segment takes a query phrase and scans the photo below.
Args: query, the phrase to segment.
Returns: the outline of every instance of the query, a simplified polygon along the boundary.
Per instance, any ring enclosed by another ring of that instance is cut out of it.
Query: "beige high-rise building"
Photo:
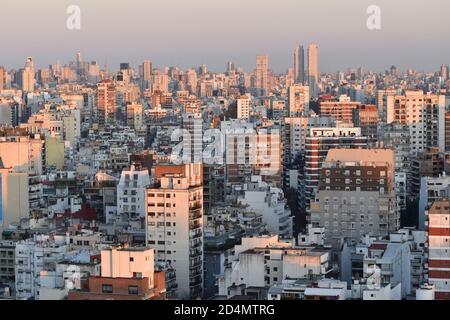
[[[18,223],[21,219],[29,217],[29,180],[28,173],[24,172],[16,172],[12,169],[0,168],[0,194],[1,198],[0,213],[0,229],[7,227],[12,223]]]
[[[155,69],[155,72],[152,77],[153,78],[152,85],[152,93],[156,92],[157,91],[163,91],[161,92],[166,93],[168,92],[168,88],[169,80],[168,75],[162,72],[158,69]]]
[[[33,138],[27,136],[5,137],[0,138],[0,157],[5,168],[12,168],[16,172],[21,172],[28,173],[31,175],[42,175],[44,165],[43,161],[44,157],[43,155],[44,151],[44,140],[41,139],[40,135],[37,135]]]
[[[397,90],[395,89],[383,89],[381,90],[377,90],[376,97],[376,103],[378,112],[382,120],[386,122],[387,120],[387,107],[388,97],[397,95]]]
[[[6,71],[3,66],[0,66],[0,91],[5,89],[6,87]]]
[[[250,112],[251,98],[248,96],[242,96],[238,99],[237,100],[237,117],[238,119],[249,120],[250,116]]]
[[[256,59],[255,82],[255,86],[256,96],[263,96],[268,95],[270,91],[269,68],[269,57],[266,55],[258,55]]]
[[[147,188],[146,196],[147,211],[146,220],[146,239],[148,246],[155,249],[155,265],[164,270],[175,270],[177,288],[177,297],[181,299],[193,299],[201,297],[203,292],[203,209],[202,164],[191,164],[178,166],[162,166],[155,168],[155,176],[160,185]]]
[[[289,87],[289,94],[288,107],[289,117],[296,117],[301,116],[309,112],[309,108],[310,94],[308,86],[304,86],[300,84],[297,84]]]
[[[308,48],[308,81],[312,97],[317,98],[319,94],[319,79],[320,73],[319,75],[318,56],[318,46],[315,44],[310,44]]]
[[[446,99],[444,95],[426,94],[421,90],[407,90],[404,95],[391,95],[387,97],[387,124],[393,123],[393,122],[409,126],[412,147],[412,152],[416,154],[423,151],[428,147],[438,147],[443,153],[445,150],[445,119]]]
[[[22,82],[22,91],[29,92],[33,92],[35,87],[35,75],[33,59],[29,57],[22,72],[21,76],[22,76],[21,80]]]
[[[196,94],[197,92],[197,83],[198,79],[197,78],[197,74],[196,70],[191,68],[186,71],[186,80],[187,88],[191,94]]]
[[[144,60],[143,64],[142,65],[142,91],[149,90],[151,91],[152,83],[152,62],[149,60]]]
[[[98,124],[102,125],[115,119],[116,107],[116,88],[113,82],[109,80],[105,80],[100,82],[97,86],[97,110]]]

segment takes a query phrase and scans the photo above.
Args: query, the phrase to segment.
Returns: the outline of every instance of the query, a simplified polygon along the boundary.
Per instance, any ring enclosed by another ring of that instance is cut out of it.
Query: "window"
[[[136,286],[128,286],[128,293],[131,295],[138,295],[139,291],[138,293],[138,287]]]
[[[130,257],[129,260],[130,262],[134,262],[134,257]]]
[[[113,293],[113,286],[109,284],[103,284],[102,287],[102,292],[105,293]]]

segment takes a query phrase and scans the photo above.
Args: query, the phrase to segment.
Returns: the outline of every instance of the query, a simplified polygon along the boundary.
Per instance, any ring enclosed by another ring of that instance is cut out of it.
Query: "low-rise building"
[[[165,295],[165,272],[155,272],[154,267],[154,249],[146,248],[109,248],[101,251],[101,276],[89,276],[86,288],[82,290],[69,291],[68,300],[141,300],[164,299]]]

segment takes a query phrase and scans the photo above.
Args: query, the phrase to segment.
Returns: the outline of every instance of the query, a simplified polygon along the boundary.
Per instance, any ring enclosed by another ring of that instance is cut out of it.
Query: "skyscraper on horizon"
[[[304,48],[303,46],[299,46],[295,48],[294,57],[294,82],[297,83],[305,85],[305,65]]]
[[[319,89],[318,82],[319,78],[318,55],[318,46],[315,44],[310,44],[308,48],[308,83],[310,88],[311,96],[312,97],[317,98],[319,93]]]
[[[34,63],[32,57],[28,57],[23,70],[21,76],[22,91],[26,92],[30,92],[34,91],[35,83],[35,78]]]
[[[143,91],[147,90],[151,91],[152,77],[152,62],[149,60],[144,60],[142,66],[142,86],[141,90]]]
[[[265,55],[258,55],[256,59],[255,83],[255,90],[256,96],[263,96],[268,94],[270,89],[269,86],[270,85],[269,78],[269,56]]]
[[[4,67],[2,66],[0,66],[0,91],[4,89],[5,89],[6,85],[6,71]]]

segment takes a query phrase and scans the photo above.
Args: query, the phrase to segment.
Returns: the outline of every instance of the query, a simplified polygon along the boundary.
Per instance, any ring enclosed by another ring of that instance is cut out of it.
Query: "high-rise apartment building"
[[[394,176],[394,151],[386,149],[330,149],[321,170],[319,188],[315,196],[315,202],[311,202],[311,221],[315,227],[325,227],[325,241],[336,247],[340,244],[339,240],[343,238],[357,242],[365,235],[369,234],[373,236],[386,236],[399,229],[399,218],[397,209]]]
[[[305,83],[305,63],[304,48],[303,46],[299,46],[295,48],[294,57],[294,81],[296,84],[300,84],[304,85]]]
[[[302,116],[300,117],[288,117],[284,118],[283,139],[284,155],[284,168],[289,167],[294,160],[305,150],[305,146],[306,138],[312,128],[327,128],[334,127],[336,123],[333,117],[311,116]]]
[[[152,93],[157,91],[161,91],[165,93],[169,92],[169,79],[168,75],[164,73],[160,70],[159,69],[155,69],[155,71],[152,75],[152,83],[151,87]]]
[[[361,128],[312,128],[305,142],[305,165],[303,171],[299,176],[300,198],[300,205],[308,214],[310,202],[314,200],[315,191],[319,188],[320,174],[322,165],[326,158],[330,149],[340,148],[353,149],[367,148],[367,137],[361,136]],[[354,153],[357,153],[355,149]]]
[[[185,131],[183,134],[183,150],[182,159],[184,163],[198,163],[203,162],[203,124],[202,117],[201,113],[197,112],[195,113],[187,113],[183,114],[182,123],[182,127]]]
[[[449,70],[448,65],[443,64],[441,67],[440,72],[440,76],[441,76],[443,81],[447,81],[447,80],[449,76]]]
[[[29,92],[33,92],[35,87],[35,72],[33,60],[30,56],[28,59],[27,57],[27,61],[23,70],[22,71],[21,76],[21,80],[22,88],[21,86],[22,91]]]
[[[259,55],[256,59],[255,82],[255,90],[256,96],[263,96],[268,95],[270,91],[269,68],[269,57],[266,55]]]
[[[325,116],[326,115],[335,117],[337,121],[339,121],[349,125],[353,124],[352,120],[352,116],[353,110],[357,108],[361,104],[358,102],[352,102],[347,95],[341,95],[338,101],[328,101],[330,100],[320,102],[320,114]]]
[[[226,176],[227,186],[229,189],[233,185],[237,185],[243,183],[248,182],[252,175],[262,175],[263,181],[270,182],[275,186],[281,187],[282,183],[282,146],[281,135],[278,130],[259,129],[255,130],[252,123],[244,122],[245,123],[223,121],[221,125],[223,148],[226,164]]]
[[[352,122],[355,127],[360,127],[362,136],[368,137],[370,143],[376,143],[378,140],[378,126],[380,119],[377,109],[375,105],[360,105],[352,110]]]
[[[251,99],[249,96],[242,96],[238,99],[237,100],[237,118],[239,119],[246,120],[248,121],[250,117],[250,113]]]
[[[409,90],[403,95],[388,96],[387,101],[387,124],[394,122],[409,125],[412,148],[412,153],[416,154],[424,150],[428,147],[439,147],[440,151],[445,151],[445,96],[441,95],[425,94],[421,91],[415,91]]]
[[[0,230],[7,227],[13,223],[19,223],[23,219],[29,217],[29,178],[27,172],[14,172],[14,170],[6,168],[0,168],[0,194],[1,198],[0,211]]]
[[[428,250],[429,254],[428,259],[428,280],[431,285],[435,285],[436,289],[435,298],[439,300],[450,300],[450,215],[450,200],[441,200],[433,203],[427,212],[428,236]]]
[[[319,93],[319,78],[318,53],[318,46],[315,44],[310,44],[308,48],[308,81],[311,93],[311,97],[316,98],[318,97]]]
[[[145,217],[147,210],[145,199],[145,195],[146,187],[150,185],[150,179],[148,169],[143,169],[141,170],[133,165],[129,170],[123,170],[117,188],[117,215],[121,222],[126,222],[129,220],[138,219],[138,220]]]
[[[155,264],[162,269],[170,268],[175,270],[177,286],[177,298],[189,298],[194,299],[202,296],[203,284],[203,203],[202,164],[191,164],[184,166],[167,166],[155,169],[155,175],[159,181],[159,185],[148,188],[146,194],[147,211],[146,226],[146,233],[147,245],[155,249]]]
[[[288,111],[289,117],[298,117],[308,113],[309,111],[310,92],[308,86],[304,86],[300,84],[295,84],[297,85],[290,86],[288,90]]]
[[[394,96],[398,93],[396,89],[385,89],[381,90],[378,90],[376,94],[376,104],[378,112],[382,120],[385,122],[387,121],[387,105],[388,97],[390,96]]]
[[[144,118],[143,107],[141,104],[131,103],[133,104],[128,104],[126,108],[127,114],[127,125],[133,128],[138,129],[142,128],[144,124]]]
[[[109,80],[105,80],[100,82],[97,86],[97,93],[96,97],[97,107],[97,116],[99,125],[104,125],[105,123],[110,122],[115,120],[116,110],[117,106],[116,105],[116,92],[117,92],[115,84]]]
[[[147,90],[151,91],[152,83],[152,62],[149,60],[144,60],[142,66],[142,73],[141,77],[142,83],[141,90],[143,91]]]
[[[4,67],[2,66],[0,66],[0,91],[5,89],[6,87],[6,71]]]
[[[195,69],[191,68],[186,71],[186,82],[188,91],[192,94],[196,94],[197,92],[197,86],[198,80],[197,73]]]

